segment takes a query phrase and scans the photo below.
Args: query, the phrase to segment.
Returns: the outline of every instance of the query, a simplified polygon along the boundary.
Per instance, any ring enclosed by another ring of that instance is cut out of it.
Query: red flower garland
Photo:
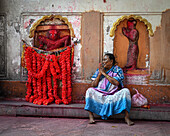
[[[26,97],[26,101],[29,101],[30,98],[32,93],[32,86],[31,88],[32,79],[30,73],[30,71],[28,71],[28,78],[26,86],[27,86],[27,92],[25,93],[27,93]],[[32,66],[31,61],[32,63],[32,59],[30,57],[30,52],[29,51],[25,51],[25,55],[27,67],[30,68]]]
[[[57,83],[57,79],[61,78],[60,77],[60,75],[57,75],[57,72],[61,72],[60,71],[59,66],[57,62],[56,61],[55,57],[57,56],[53,55],[52,56],[53,63],[51,60],[50,65],[50,69],[53,76],[53,88],[55,100],[55,103],[58,104],[62,103],[62,101],[57,94],[58,84]],[[55,63],[56,67],[57,68],[59,68],[55,70],[54,65]],[[61,73],[58,73],[59,74]]]
[[[37,53],[33,48],[29,47],[25,47],[25,54],[26,65],[28,72],[27,90],[26,101],[32,102],[35,104],[39,104],[39,105],[43,104],[46,105],[52,103],[55,98],[55,103],[59,105],[62,101],[65,104],[67,104],[71,102],[71,94],[72,90],[71,83],[71,68],[73,61],[74,50],[72,46],[72,48],[68,47],[65,51],[61,52],[59,56],[51,55],[45,55]],[[57,92],[58,90],[58,79],[63,81],[62,82],[62,100],[59,97]],[[52,79],[53,81],[53,86],[52,83]],[[48,88],[48,92],[47,94],[47,90]]]
[[[50,69],[47,69],[47,75],[46,80],[47,78],[47,83],[48,87],[47,85],[48,89],[48,96],[49,98],[44,102],[46,103],[43,102],[44,105],[47,105],[53,102],[54,100],[52,92],[52,85],[51,76]]]
[[[34,76],[33,79],[33,92],[34,94],[30,102],[34,101],[32,102],[35,104],[37,104],[38,100],[37,101],[38,95],[38,93],[37,88],[38,88],[37,84],[37,80]],[[37,62],[36,52],[33,52],[32,56],[33,54],[33,72],[36,73],[37,73],[37,64],[36,66]]]
[[[67,95],[66,96],[67,90],[67,85],[66,82],[67,84],[66,80],[67,76],[66,73],[67,75],[66,70],[65,56],[65,52],[62,52],[60,55],[60,60],[62,72],[62,101],[64,104],[68,104]]]
[[[56,69],[56,73],[59,74],[61,73],[60,67],[57,61],[58,61],[58,57],[57,57],[54,55],[52,55],[53,62],[54,66]]]
[[[42,96],[42,90],[41,92],[42,86],[42,78],[41,77],[37,79],[37,85],[38,99],[38,103],[36,104],[41,105],[43,101]],[[41,68],[42,64],[41,66],[42,60],[42,56],[41,58],[40,54],[37,53],[36,56],[37,54],[37,72],[39,73],[41,70]]]
[[[71,64],[70,60],[70,56],[71,50],[69,47],[67,48],[66,57],[67,71],[67,86],[68,92],[67,95],[69,104],[70,103],[72,99],[71,94],[72,90],[71,83],[71,69],[70,62]]]
[[[46,60],[42,68],[42,70],[38,73],[34,72],[34,69],[33,71],[31,67],[27,67],[27,70],[30,71],[31,76],[36,77],[34,78],[39,78],[43,77],[43,76],[47,69],[49,64],[50,55],[47,55],[46,58]],[[32,60],[28,57],[33,56],[34,53],[37,54],[31,47],[27,47],[26,52],[30,52],[28,54],[31,56],[26,57],[25,56],[26,60],[30,61]],[[36,66],[36,60],[35,62],[36,57],[35,60],[33,57],[33,61],[32,59],[33,63],[35,63]]]
[[[46,71],[43,76],[42,82],[43,96],[43,101],[46,101],[47,99],[47,92],[46,94],[47,89],[46,78]],[[43,66],[45,62],[45,58],[43,54],[42,60],[42,64]]]

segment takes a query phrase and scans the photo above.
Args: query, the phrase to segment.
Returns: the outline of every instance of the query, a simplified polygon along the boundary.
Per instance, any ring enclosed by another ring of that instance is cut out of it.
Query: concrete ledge
[[[63,117],[82,118],[88,118],[88,112],[84,110],[84,104],[72,104],[68,105],[60,104],[62,105],[51,104],[46,106],[42,105],[35,105],[35,104],[24,101],[10,101],[2,100],[4,101],[0,101],[0,116],[37,116],[42,117],[46,116],[51,117]],[[170,121],[170,105],[164,105],[162,106],[151,106],[151,109],[136,108],[132,108],[130,114],[130,118],[133,119],[137,119],[156,120],[163,120]],[[121,114],[115,115],[110,118],[123,118],[124,116],[124,114],[122,112]],[[100,117],[95,115],[96,118],[100,118]]]

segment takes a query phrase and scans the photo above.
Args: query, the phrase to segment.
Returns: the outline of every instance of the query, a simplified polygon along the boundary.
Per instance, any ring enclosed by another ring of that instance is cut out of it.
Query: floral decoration
[[[72,94],[71,68],[72,69],[74,54],[74,46],[69,46],[63,49],[56,52],[46,52],[44,53],[32,47],[24,45],[23,48],[24,56],[23,54],[25,65],[28,71],[28,78],[26,86],[27,86],[27,90],[26,95],[25,97],[26,101],[31,102],[35,104],[42,105],[47,105],[54,102],[58,104],[62,103],[67,104],[71,103],[72,99],[71,92]],[[59,90],[59,82],[62,82],[62,92],[61,99],[58,94]]]

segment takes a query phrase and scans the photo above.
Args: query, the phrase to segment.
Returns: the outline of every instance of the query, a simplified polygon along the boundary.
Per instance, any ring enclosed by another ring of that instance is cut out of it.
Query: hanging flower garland
[[[38,93],[37,90],[37,80],[34,76],[33,79],[33,83],[32,81],[33,87],[33,93],[34,95],[30,98],[33,98],[29,101],[32,102],[32,100],[34,104],[37,104]],[[33,72],[36,73],[37,73],[37,67],[36,63],[37,63],[36,53],[34,51],[32,55],[33,55],[33,62],[32,60],[33,64],[32,68],[33,66]]]
[[[66,60],[67,72],[66,76],[67,74],[67,86],[68,90],[67,94],[68,102],[70,103],[72,99],[71,96],[72,89],[71,84],[71,68],[70,63],[71,65],[70,56],[71,50],[72,49],[68,48],[66,54]]]
[[[53,89],[52,86],[52,81],[51,76],[50,69],[47,69],[47,78],[46,76],[47,80],[48,94],[47,92],[48,96],[48,99],[46,101],[45,100],[43,104],[46,105],[47,105],[53,102],[54,100],[52,89]]]
[[[63,52],[62,51],[61,56],[59,60],[61,65],[62,73],[62,101],[64,104],[68,104],[67,95],[66,96],[67,90],[67,82],[66,81],[67,77],[66,73],[67,75],[66,70],[66,64],[65,60],[66,62],[65,58],[66,59],[65,55],[67,54]]]
[[[62,101],[59,97],[57,92],[58,90],[58,86],[57,79],[61,79],[60,71],[59,64],[58,66],[57,60],[55,55],[52,55],[52,61],[50,63],[50,69],[53,76],[53,90],[55,99],[55,103],[58,104],[62,103]],[[56,67],[56,71],[55,69]]]
[[[27,90],[26,95],[26,101],[32,102],[35,104],[41,105],[42,104],[47,105],[55,101],[56,105],[62,103],[67,104],[71,103],[72,98],[71,97],[72,88],[71,83],[71,69],[73,62],[73,60],[74,46],[70,47],[67,47],[65,51],[64,49],[59,55],[46,55],[41,53],[37,53],[37,52],[34,48],[26,46],[22,46],[24,47],[24,56],[27,70],[28,70]],[[58,94],[59,89],[58,82],[61,81],[62,83],[62,98],[61,100]]]
[[[41,77],[37,79],[37,88],[38,96],[38,100],[37,104],[40,105],[41,105],[43,101],[42,96],[42,77]],[[36,55],[37,57],[37,72],[38,74],[41,70],[42,64],[42,56],[41,58],[40,54],[37,53]]]
[[[28,71],[28,78],[26,86],[27,86],[27,93],[26,91],[27,94],[25,98],[26,98],[26,101],[29,101],[30,98],[32,93],[32,87],[31,86],[32,80],[31,76],[30,71]],[[32,67],[32,63],[31,65],[32,59],[30,57],[30,52],[28,51],[24,53],[26,54],[25,55],[27,67],[29,69]]]
[[[45,72],[42,79],[42,87],[43,93],[43,97],[42,101],[46,101],[47,99],[47,91],[46,93],[47,89],[46,78],[46,72]],[[43,55],[42,60],[42,65],[44,65],[45,61],[45,55]]]

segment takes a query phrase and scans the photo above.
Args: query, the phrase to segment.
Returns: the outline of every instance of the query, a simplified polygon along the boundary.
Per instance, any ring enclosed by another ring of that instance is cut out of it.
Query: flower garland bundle
[[[46,78],[46,72],[45,72],[42,79],[42,83],[43,97],[43,101],[46,101],[47,97],[47,92],[46,94],[47,89]],[[44,65],[45,61],[45,57],[44,56],[46,55],[43,55],[42,60],[42,65]]]
[[[32,87],[31,86],[32,80],[29,70],[28,73],[28,78],[26,86],[27,86],[27,90],[26,101],[29,101],[30,98],[32,93]],[[26,63],[28,68],[32,67],[31,61],[32,63],[32,58],[30,56],[30,51],[26,51],[28,52],[25,52],[25,56],[27,59],[26,58]]]
[[[70,103],[72,99],[71,96],[72,89],[71,86],[71,63],[70,58],[71,48],[69,47],[68,46],[67,50],[61,53],[60,56],[59,62],[61,66],[62,74],[62,100],[64,104],[66,104]]]
[[[65,104],[69,104],[71,101],[71,94],[72,90],[71,85],[71,68],[73,60],[73,53],[71,57],[71,54],[74,48],[67,47],[67,49],[62,52],[61,52],[59,56],[53,55],[46,55],[37,53],[33,48],[29,47],[24,47],[25,51],[24,52],[26,65],[28,72],[27,90],[26,101],[33,102],[34,104],[38,104],[40,105],[42,104],[47,105],[51,103],[55,100],[55,104],[59,104],[63,102]],[[58,93],[58,80],[62,80],[62,101],[59,97],[57,91]]]
[[[42,88],[42,78],[41,77],[37,79],[37,87],[38,97],[37,102],[38,100],[37,104],[40,105],[41,105],[43,101],[42,96],[42,90],[41,92]],[[42,56],[41,58],[40,54],[37,53],[36,56],[37,54],[37,72],[38,74],[41,70],[41,68],[42,64],[41,66],[42,62]]]
[[[58,83],[56,78],[53,78],[53,84],[54,88],[53,86],[54,91],[55,103],[58,104],[62,103],[62,101],[59,97],[57,92],[58,90]]]
[[[27,88],[27,90],[26,94],[27,94],[25,98],[27,102],[28,101],[29,101],[32,91],[31,84],[32,80],[31,82],[31,76],[29,75],[29,71],[28,73],[28,79],[26,84]]]
[[[53,76],[53,91],[55,99],[55,103],[58,104],[62,103],[62,101],[59,97],[57,93],[58,89],[57,79],[60,79],[61,77],[60,72],[60,68],[56,60],[56,56],[54,55],[52,55],[52,61],[50,63],[50,67],[51,73]],[[54,67],[55,64],[55,68]],[[54,69],[56,68],[56,70]]]
[[[48,90],[48,99],[42,103],[45,105],[47,105],[53,102],[54,100],[53,94],[52,91],[52,85],[51,76],[50,69],[47,69],[47,78],[46,76]]]
[[[61,69],[57,61],[58,61],[58,57],[54,55],[52,55],[53,65],[55,67],[57,76],[56,77],[56,78],[61,80]]]
[[[70,103],[72,99],[71,94],[72,90],[71,83],[71,68],[70,63],[71,65],[70,56],[71,50],[69,46],[66,53],[66,59],[67,73],[67,87],[68,91],[67,94],[68,102]]]
[[[41,71],[41,56],[37,53],[30,47],[26,47],[25,50],[25,54],[26,64],[28,72],[27,90],[26,100],[30,102],[33,102],[35,104],[40,104],[43,102],[38,103],[40,99],[42,96],[42,91],[41,93],[42,88],[41,85],[42,87],[41,79],[42,75],[46,75],[44,74],[48,67],[48,63],[49,63],[46,59],[46,62],[45,62],[43,67]],[[44,90],[46,90],[45,88],[44,86]],[[45,81],[44,81],[45,83],[47,82]],[[48,59],[48,56],[47,57]],[[39,74],[36,74],[37,73]],[[38,77],[40,78],[37,78]],[[44,78],[45,80],[45,77]]]
[[[37,80],[34,76],[33,78],[33,83],[32,81],[33,87],[33,94],[35,94],[31,97],[30,102],[32,102],[32,100],[34,104],[37,104],[38,93],[37,90]],[[32,55],[33,57],[33,61],[32,59],[33,67],[32,65],[33,71],[35,74],[37,71],[37,64],[36,66],[37,60],[36,54],[34,51]]]
[[[65,54],[66,56],[65,52],[63,52],[59,55],[61,55],[59,60],[61,65],[62,75],[62,101],[64,104],[68,104],[67,95],[67,83],[66,78],[67,80],[67,76],[66,73],[67,75],[66,70],[66,59]]]
[[[32,67],[31,65],[29,66],[27,65],[27,70],[30,71],[31,76],[35,78],[39,78],[43,77],[43,76],[47,69],[49,64],[49,59],[50,55],[48,55],[46,56],[46,60],[40,72],[38,74],[36,71],[36,54],[37,54],[31,47],[27,47],[25,53],[25,54],[26,64],[31,63],[32,61],[33,65]],[[33,59],[29,58],[32,56],[33,56]],[[29,56],[27,55],[26,54],[29,54]],[[32,68],[33,67],[33,70]]]

